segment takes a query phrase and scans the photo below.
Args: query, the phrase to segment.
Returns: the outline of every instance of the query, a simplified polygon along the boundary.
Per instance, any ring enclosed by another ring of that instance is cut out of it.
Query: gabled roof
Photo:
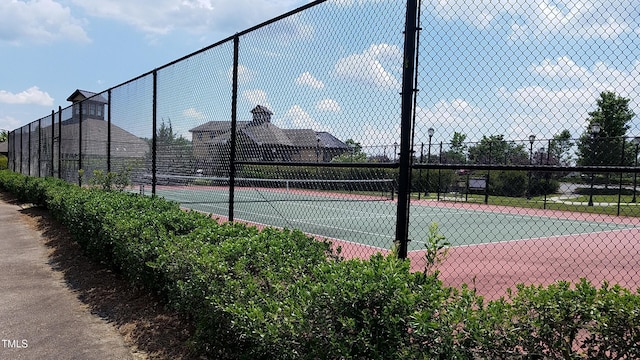
[[[73,103],[87,99],[91,98],[91,102],[92,101],[98,102],[106,104],[107,100],[101,95],[89,91],[77,89],[67,98],[67,101],[73,102]]]
[[[242,134],[258,145],[293,146],[297,147],[312,148],[319,146],[325,148],[340,149],[349,150],[349,146],[344,143],[327,132],[317,132],[311,129],[282,129],[272,124],[270,120],[272,113],[269,109],[258,104],[251,112],[253,115],[253,121],[237,121],[237,128],[238,134]],[[230,142],[231,132],[231,121],[210,121],[189,130],[192,133],[209,133],[208,138],[202,140],[209,144],[222,144]]]
[[[320,146],[324,148],[347,149],[351,148],[346,144],[331,134],[327,132],[317,132],[316,135],[320,142]]]
[[[149,149],[149,146],[146,141],[111,123],[111,149],[113,157],[143,158]],[[83,142],[95,144],[83,150],[84,155],[94,156],[106,156],[107,150],[107,137],[109,125],[106,121],[95,119],[83,120],[82,133]],[[78,123],[66,122],[62,122],[62,139],[78,139],[80,127]],[[78,152],[78,143],[74,141],[63,141],[61,147],[62,154],[74,154]]]
[[[283,131],[293,144],[297,146],[310,148],[314,148],[322,144],[318,143],[318,138],[316,132],[310,129],[283,129]]]
[[[279,145],[292,146],[294,145],[283,130],[270,123],[267,122],[256,125],[252,123],[247,124],[240,129],[240,131],[248,136],[252,140],[259,145]]]
[[[189,132],[225,132],[231,130],[231,121],[210,121],[203,124],[189,130]],[[248,123],[248,121],[237,121],[237,127],[240,128]]]

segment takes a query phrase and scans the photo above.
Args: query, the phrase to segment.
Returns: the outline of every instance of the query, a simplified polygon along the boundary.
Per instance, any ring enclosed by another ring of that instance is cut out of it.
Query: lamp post
[[[634,137],[633,141],[635,145],[635,154],[634,167],[637,168],[638,164],[638,154],[640,142],[640,137]],[[631,201],[631,203],[636,203],[637,199],[636,198],[637,175],[637,174],[638,173],[634,172],[633,183],[633,197]]]
[[[530,148],[530,152],[529,165],[532,165],[533,155],[533,145],[535,141],[536,136],[532,134],[532,135],[529,136]],[[530,170],[528,173],[527,193],[526,195],[527,199],[531,199],[531,188],[532,174]]]
[[[434,128],[429,128],[428,131],[429,140],[428,141],[428,145],[427,164],[431,163],[430,162],[431,148],[432,138],[435,132]],[[424,192],[425,197],[429,195],[428,191],[429,189],[430,172],[428,167],[427,169],[426,178],[425,194]]]
[[[593,138],[593,143],[594,149],[592,149],[593,157],[594,160],[597,160],[597,148],[596,141],[601,128],[600,123],[595,122],[590,125],[590,131]],[[594,206],[593,200],[594,178],[594,173],[592,170],[591,176],[590,183],[591,181],[590,188],[590,193],[588,202],[588,206]]]
[[[398,153],[397,151],[398,143],[396,142],[395,141],[393,145],[394,147],[394,163],[397,162],[397,157]]]
[[[422,184],[423,186],[422,179],[422,168],[420,168],[419,171],[419,183],[418,196],[418,200],[422,199],[421,198],[422,190]],[[423,151],[424,153],[424,143],[421,143],[420,152],[420,159],[419,163],[422,164],[424,160]]]

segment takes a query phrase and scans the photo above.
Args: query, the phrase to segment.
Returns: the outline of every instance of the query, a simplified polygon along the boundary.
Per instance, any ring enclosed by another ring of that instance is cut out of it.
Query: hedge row
[[[384,359],[605,358],[640,358],[640,295],[616,286],[603,285],[599,289],[585,281],[572,285],[561,281],[548,287],[520,286],[505,300],[486,302],[467,287],[457,290],[443,286],[436,275],[410,272],[409,262],[377,255],[368,260],[344,260],[332,251],[329,243],[315,240],[298,231],[267,229],[262,230],[235,223],[219,223],[200,213],[182,211],[176,203],[129,193],[82,188],[53,179],[32,178],[0,170],[0,190],[11,192],[21,200],[46,207],[69,231],[88,254],[119,272],[134,284],[158,293],[197,325],[192,344],[208,357],[219,359]]]

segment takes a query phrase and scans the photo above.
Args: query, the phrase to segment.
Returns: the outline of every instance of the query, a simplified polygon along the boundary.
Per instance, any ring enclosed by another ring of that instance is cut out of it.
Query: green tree
[[[346,139],[345,144],[349,146],[350,150],[344,153],[333,158],[331,161],[335,163],[340,162],[340,163],[353,162],[357,163],[362,162],[367,162],[367,155],[363,152],[361,144],[352,139]]]
[[[561,132],[553,136],[553,138],[550,142],[549,147],[549,152],[550,164],[555,165],[570,166],[573,160],[572,155],[570,151],[574,144],[572,141],[571,133],[566,129]]]
[[[157,164],[158,172],[162,174],[169,174],[186,175],[193,174],[196,170],[195,158],[193,154],[191,141],[174,132],[172,126],[170,118],[166,123],[163,119],[157,131]]]
[[[5,130],[0,130],[0,142],[3,142],[7,140],[8,136],[8,132]]]
[[[600,97],[597,101],[597,109],[588,113],[587,128],[578,141],[578,164],[583,165],[605,166],[608,165],[619,165],[627,162],[622,161],[623,152],[622,149],[623,139],[630,128],[630,123],[635,115],[629,108],[630,99],[619,96],[615,93],[610,91],[600,93]],[[599,131],[593,131],[593,124],[599,124]],[[630,159],[626,155],[625,158]]]
[[[464,134],[458,132],[454,132],[451,142],[449,150],[443,153],[443,162],[446,163],[457,164],[461,164],[466,162],[466,156],[467,146],[465,142],[467,136]]]
[[[523,144],[517,144],[512,141],[505,140],[503,135],[492,135],[488,137],[484,136],[477,144],[468,148],[469,162],[477,164],[528,164],[529,156]]]

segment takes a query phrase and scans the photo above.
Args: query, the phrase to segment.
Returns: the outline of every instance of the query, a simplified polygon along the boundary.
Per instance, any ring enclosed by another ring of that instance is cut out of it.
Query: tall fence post
[[[32,131],[32,124],[34,123],[29,123],[28,126],[28,142],[27,161],[27,175],[31,177],[31,161],[32,153],[31,155],[32,141],[32,135],[31,137]]]
[[[153,129],[152,140],[152,196],[156,197],[157,171],[157,70],[153,70],[153,84],[152,107],[152,125]]]
[[[108,100],[107,105],[107,173],[111,173],[111,142],[112,138],[111,127],[111,94],[112,90],[110,88],[107,93]]]
[[[55,176],[55,163],[54,165],[55,157],[55,112],[53,109],[51,112],[51,133],[52,131],[51,138],[51,151],[50,168],[51,168],[50,172],[50,176],[53,177]]]
[[[24,138],[23,133],[23,128],[25,127],[20,127],[20,171],[18,171],[22,174],[24,174],[23,171],[23,158],[24,160],[23,152],[24,148],[23,143],[24,142],[23,139]]]
[[[82,186],[82,176],[79,174],[83,174],[82,169],[83,169],[82,156],[82,144],[83,138],[82,134],[83,128],[82,130],[83,114],[83,101],[79,101],[79,122],[78,145],[78,181],[79,186]]]
[[[401,130],[399,176],[397,208],[396,238],[395,242],[398,247],[398,257],[402,259],[407,259],[408,247],[409,212],[410,202],[411,170],[411,144],[412,124],[413,102],[414,90],[413,86],[415,66],[416,38],[417,30],[417,0],[407,0],[405,29],[404,52],[401,111]]]
[[[41,158],[42,152],[41,148],[42,142],[42,130],[41,123],[42,119],[38,119],[38,148],[37,165],[38,169],[37,172],[37,176],[41,178]]]
[[[229,165],[229,200],[228,221],[234,221],[234,206],[235,184],[235,180],[236,170],[235,166],[237,139],[236,133],[237,127],[237,94],[238,86],[239,42],[239,35],[234,35],[234,42],[232,84],[231,122],[230,154]]]
[[[63,139],[62,134],[62,110],[61,106],[59,106],[58,111],[58,178],[62,178],[62,143]]]

